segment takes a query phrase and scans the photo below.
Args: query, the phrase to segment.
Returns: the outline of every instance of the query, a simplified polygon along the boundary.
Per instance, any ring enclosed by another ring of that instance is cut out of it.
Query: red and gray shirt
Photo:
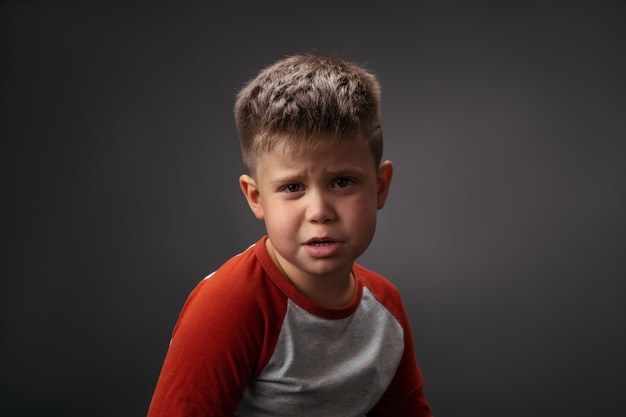
[[[408,318],[396,288],[381,276],[356,264],[352,267],[357,287],[352,302],[342,308],[330,308],[319,305],[306,298],[282,276],[270,259],[265,247],[266,235],[246,251],[234,257],[198,284],[187,300],[178,319],[147,417],[244,416],[393,416],[430,416],[430,409],[424,398],[421,375],[416,363]]]

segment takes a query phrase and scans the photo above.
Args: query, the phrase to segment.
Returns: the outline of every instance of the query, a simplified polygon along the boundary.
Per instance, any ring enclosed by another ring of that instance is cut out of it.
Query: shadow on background
[[[401,289],[412,322],[418,359],[424,373],[427,395],[436,416],[624,415],[625,257],[626,168],[623,4],[616,2],[484,6],[431,2],[364,6],[363,2],[321,3],[306,6],[288,2],[213,5],[188,3],[155,5],[64,2],[57,4],[12,1],[0,4],[0,134],[2,138],[3,218],[2,338],[0,378],[3,415],[132,416],[145,415],[178,312],[196,282],[257,239],[264,230],[249,212],[236,183],[242,168],[232,113],[235,92],[261,68],[286,55],[315,49],[352,59],[376,71],[383,86],[383,128],[386,140],[385,156],[397,165],[388,205],[381,211],[377,237],[361,262],[385,275]]]

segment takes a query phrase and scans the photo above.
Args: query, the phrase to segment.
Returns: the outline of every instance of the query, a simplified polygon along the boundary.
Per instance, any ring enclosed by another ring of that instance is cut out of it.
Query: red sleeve
[[[382,416],[395,417],[432,417],[430,407],[426,400],[423,388],[423,379],[415,358],[411,331],[408,325],[408,319],[405,312],[402,323],[405,331],[405,348],[404,353],[393,380],[383,396],[368,415],[372,417]]]
[[[239,260],[231,267],[223,267],[213,276],[202,281],[191,293],[182,310],[174,330],[172,339],[155,390],[147,417],[181,417],[232,416],[249,381],[265,363],[271,354],[281,323],[273,312],[279,312],[281,300],[267,293],[261,271],[242,270]]]
[[[417,363],[414,350],[413,339],[408,315],[397,290],[390,282],[374,274],[374,279],[367,279],[367,285],[373,292],[378,300],[394,315],[401,325],[404,331],[404,349],[402,357],[395,375],[383,396],[367,415],[371,417],[432,417],[430,407],[425,398],[422,375]]]

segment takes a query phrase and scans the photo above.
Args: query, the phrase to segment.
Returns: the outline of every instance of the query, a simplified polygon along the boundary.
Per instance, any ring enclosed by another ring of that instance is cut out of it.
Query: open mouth
[[[315,240],[317,241],[312,241],[307,244],[310,246],[328,246],[334,243],[333,241],[325,240]]]
[[[311,239],[305,243],[304,248],[307,254],[317,259],[330,258],[336,256],[340,252],[341,246],[343,242],[336,240],[332,238],[322,237],[317,237]]]

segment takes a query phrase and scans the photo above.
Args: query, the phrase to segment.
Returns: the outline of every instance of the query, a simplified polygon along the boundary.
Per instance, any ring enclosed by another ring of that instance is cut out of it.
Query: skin
[[[383,207],[388,194],[394,166],[390,161],[384,161],[377,167],[366,140],[360,137],[351,140],[337,141],[333,139],[326,140],[313,149],[305,148],[295,151],[291,150],[285,138],[270,150],[260,155],[255,176],[244,175],[240,176],[240,187],[254,215],[265,222],[268,238],[266,245],[271,258],[284,275],[297,289],[314,302],[329,307],[340,307],[348,304],[352,299],[355,286],[351,271],[354,261],[367,249],[375,233],[377,211]]]

